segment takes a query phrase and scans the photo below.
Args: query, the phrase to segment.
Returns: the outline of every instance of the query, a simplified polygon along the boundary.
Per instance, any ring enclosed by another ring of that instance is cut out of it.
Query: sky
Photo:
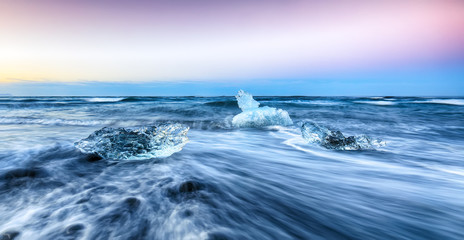
[[[0,0],[0,94],[30,95],[233,95],[239,89],[243,88],[257,95],[364,95],[383,95],[464,96],[464,0],[391,0],[387,1],[347,0],[316,1],[312,0],[150,0],[129,1],[118,0]]]

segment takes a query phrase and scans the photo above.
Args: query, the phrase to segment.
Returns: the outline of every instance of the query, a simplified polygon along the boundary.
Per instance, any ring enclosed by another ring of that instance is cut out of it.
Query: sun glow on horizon
[[[13,82],[21,80],[66,82],[79,81],[180,81],[184,80],[221,81],[252,79],[272,79],[279,78],[304,79],[391,68],[436,63],[462,57],[464,37],[464,2],[453,1],[359,2],[355,4],[347,4],[296,2],[287,5],[259,3],[248,4],[240,2],[233,7],[217,4],[207,8],[197,8],[190,10],[181,4],[165,6],[142,2],[135,8],[94,4],[90,1],[53,2],[53,8],[48,9],[35,1],[0,2],[0,35],[7,36],[0,38],[0,82]]]

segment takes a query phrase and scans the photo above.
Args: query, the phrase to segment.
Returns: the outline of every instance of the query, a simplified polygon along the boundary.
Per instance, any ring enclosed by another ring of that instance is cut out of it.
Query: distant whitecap
[[[356,103],[368,104],[375,105],[384,106],[395,105],[396,103],[397,102],[387,101],[353,101]]]
[[[90,99],[85,99],[86,101],[91,102],[117,102],[122,100],[125,98],[88,98]]]
[[[412,103],[417,103],[434,104],[439,104],[452,105],[456,105],[463,106],[464,104],[464,99],[429,99],[431,100],[421,101],[416,101]]]

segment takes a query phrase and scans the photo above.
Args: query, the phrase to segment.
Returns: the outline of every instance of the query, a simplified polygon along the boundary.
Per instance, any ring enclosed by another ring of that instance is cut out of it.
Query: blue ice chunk
[[[181,150],[184,145],[188,142],[187,133],[189,128],[179,124],[165,124],[163,125],[144,127],[133,129],[118,128],[116,129],[106,127],[93,133],[88,138],[77,141],[74,145],[84,153],[97,154],[103,158],[117,160],[139,160],[157,158],[167,157]]]
[[[352,136],[346,137],[339,131],[333,131],[314,123],[308,122],[304,122],[301,128],[302,135],[304,139],[310,143],[318,144],[328,149],[343,150],[352,150],[373,149],[385,145],[383,141],[379,140],[375,140],[365,135]]]
[[[252,95],[240,89],[236,97],[239,105],[243,112],[233,117],[232,124],[236,127],[258,127],[262,126],[283,125],[283,126],[292,125],[293,123],[289,115],[285,110],[268,107],[259,107],[260,103],[253,99]]]
[[[232,120],[232,124],[236,127],[257,127],[262,126],[281,125],[285,126],[294,124],[293,123],[287,112],[281,109],[271,108],[266,106],[264,107],[258,108],[251,110],[245,111],[235,116]]]

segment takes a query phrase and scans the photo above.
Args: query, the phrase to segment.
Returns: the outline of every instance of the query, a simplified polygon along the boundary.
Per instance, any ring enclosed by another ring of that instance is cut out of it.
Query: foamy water
[[[416,101],[413,103],[420,103],[437,104],[456,105],[464,106],[464,100],[462,99],[429,99],[431,100],[420,101]]]
[[[86,101],[91,102],[117,102],[122,100],[125,98],[117,98],[113,97],[111,98],[89,98],[85,99]]]

